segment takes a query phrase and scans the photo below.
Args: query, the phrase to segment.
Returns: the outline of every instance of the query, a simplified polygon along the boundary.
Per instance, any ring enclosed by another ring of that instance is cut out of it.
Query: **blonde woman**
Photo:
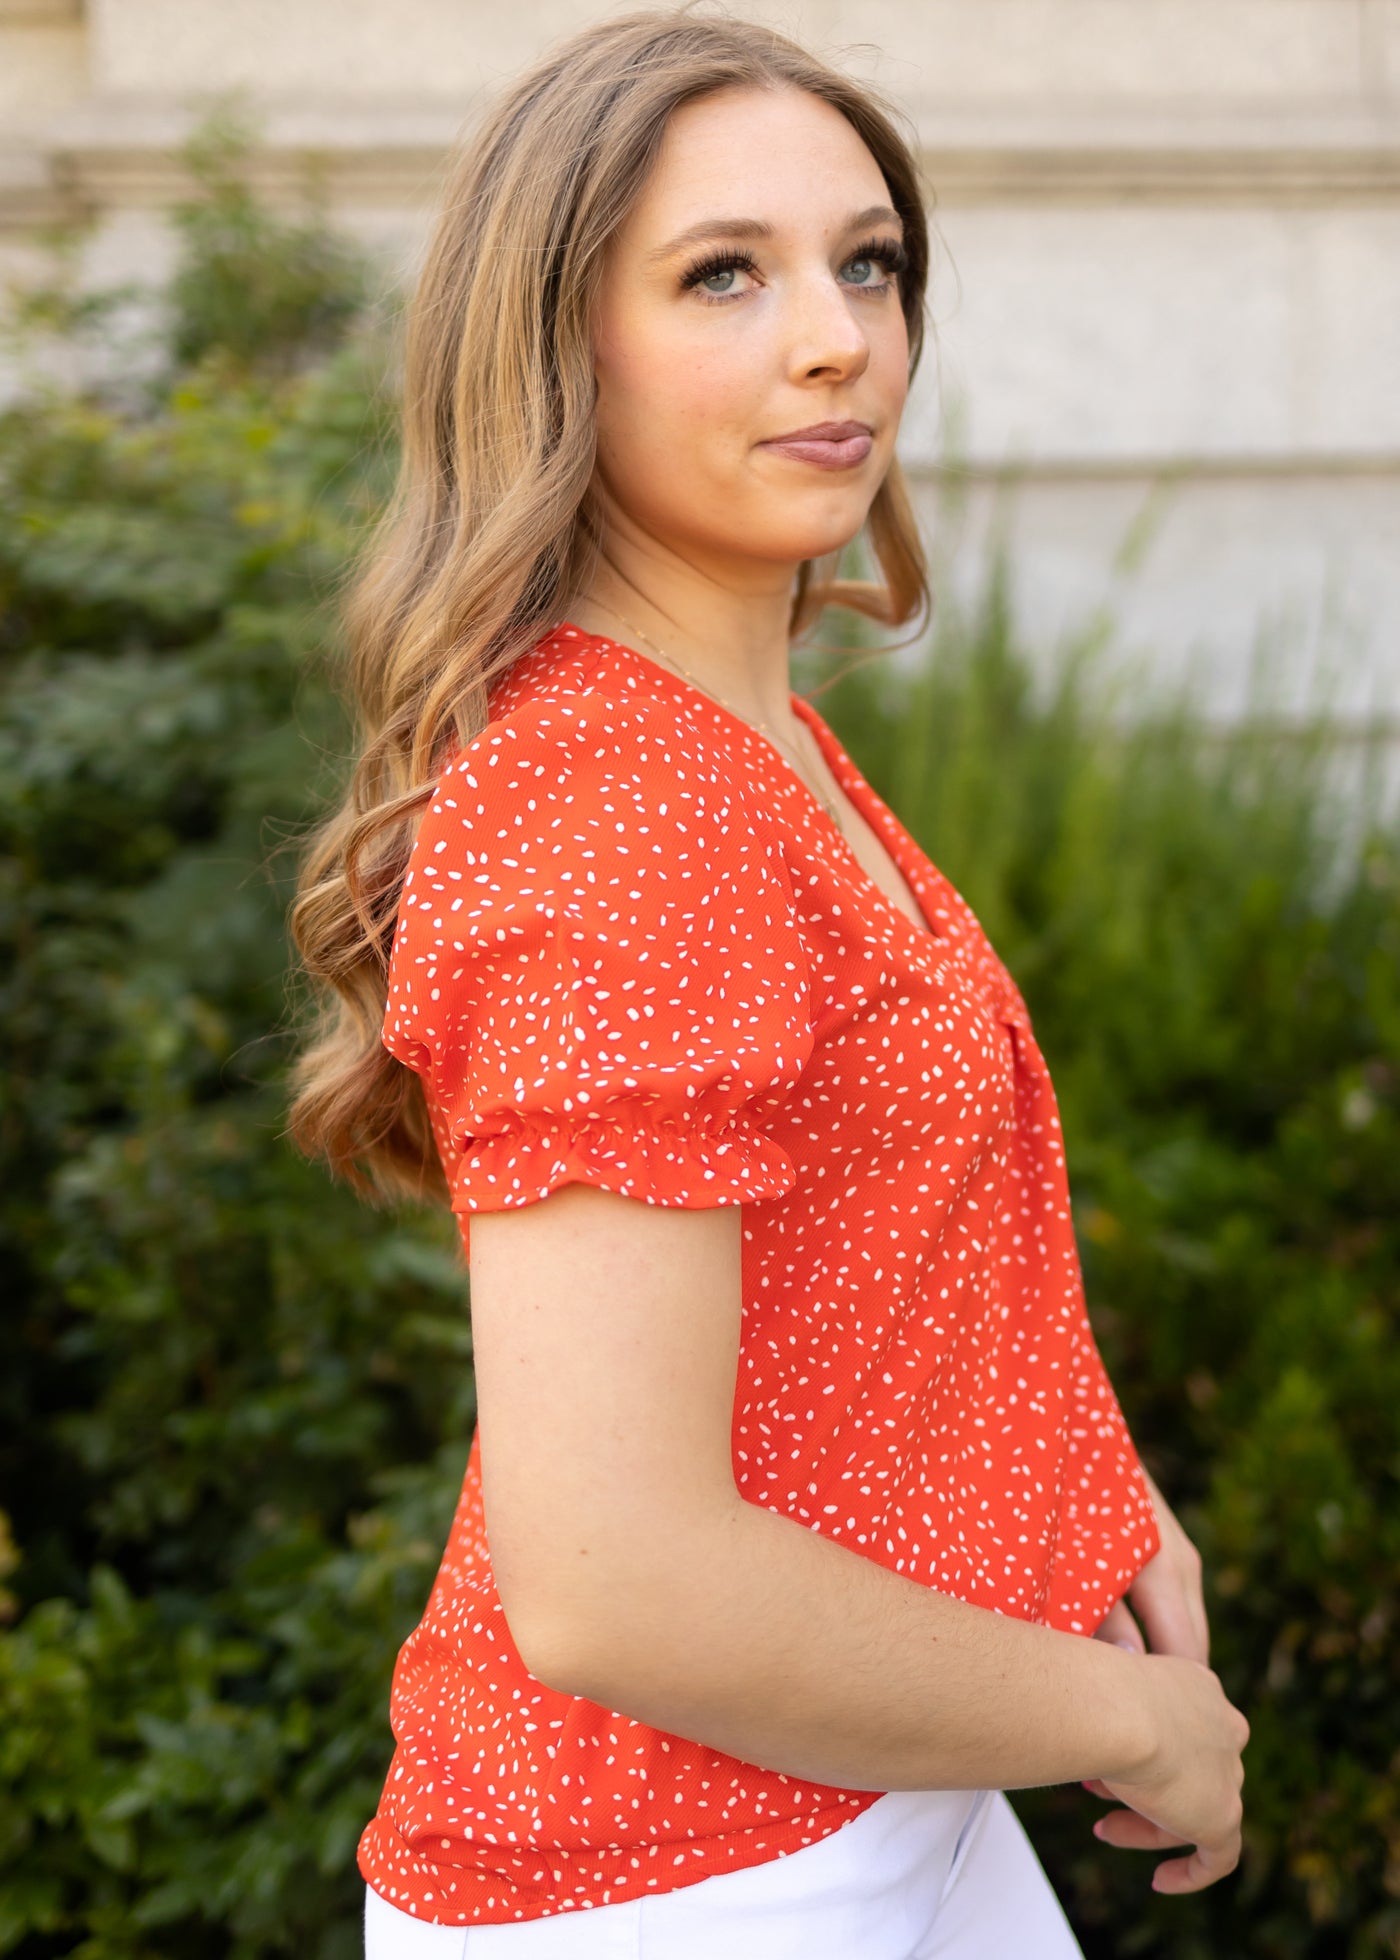
[[[1209,1666],[1198,1556],[1140,1464],[1084,1313],[1053,1091],[1021,997],[972,915],[789,680],[790,649],[832,605],[900,626],[927,611],[923,557],[894,451],[921,344],[929,242],[914,156],[877,96],[770,29],[686,8],[603,19],[555,48],[503,92],[458,161],[429,245],[406,336],[402,483],[349,609],[364,746],[347,802],[309,852],[293,929],[330,1012],[297,1070],[294,1135],[367,1193],[436,1197],[457,1215],[468,1265],[479,1419],[440,1576],[394,1673],[394,1762],[360,1848],[369,1960],[628,1955],[651,1960],[876,1960],[1080,1952],[1005,1790],[1075,1780],[1112,1802],[1101,1835],[1118,1848],[1189,1850],[1154,1866],[1159,1890],[1199,1891],[1238,1863],[1245,1723]],[[864,531],[882,580],[837,579],[840,549]]]

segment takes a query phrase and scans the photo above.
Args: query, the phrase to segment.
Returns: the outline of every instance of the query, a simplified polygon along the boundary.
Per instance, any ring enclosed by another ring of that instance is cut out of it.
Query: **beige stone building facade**
[[[1256,644],[1295,700],[1319,657],[1334,669],[1342,715],[1400,721],[1400,0],[864,0],[731,1],[732,10],[769,20],[893,95],[916,129],[936,198],[935,340],[909,406],[902,444],[948,591],[974,579],[994,511],[1007,526],[1026,634],[1045,649],[1108,598],[1125,648],[1144,651],[1165,679],[1190,669],[1212,708],[1236,709]],[[185,188],[174,153],[207,96],[238,84],[262,112],[267,188],[290,194],[308,156],[321,164],[340,220],[382,249],[392,277],[410,273],[449,143],[470,126],[477,103],[547,42],[608,8],[550,0],[510,8],[447,0],[0,0],[0,264],[22,269],[40,225],[93,212],[92,277],[157,271],[168,248],[161,206]],[[1128,537],[1140,546],[1130,572],[1113,568]]]

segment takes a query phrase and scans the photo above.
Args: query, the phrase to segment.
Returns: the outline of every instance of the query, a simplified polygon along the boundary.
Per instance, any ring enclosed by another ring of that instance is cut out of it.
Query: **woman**
[[[1195,1847],[1156,1868],[1158,1889],[1198,1891],[1238,1862],[1245,1722],[1209,1668],[1198,1556],[1139,1463],[1084,1314],[1053,1093],[1022,999],[968,910],[789,682],[790,645],[832,604],[902,625],[929,599],[894,442],[921,343],[928,237],[913,155],[876,97],[765,27],[678,10],[606,19],[572,37],[505,92],[461,158],[430,244],[409,322],[401,490],[350,607],[365,742],[348,802],[310,854],[293,924],[308,969],[334,988],[329,1023],[299,1064],[293,1133],[366,1192],[436,1194],[453,1208],[468,1252],[479,1421],[443,1567],[393,1680],[394,1762],[360,1850],[370,1957],[583,1954],[833,1960],[1080,1951],[1004,1791],[1072,1779],[1115,1801],[1102,1835],[1123,1848]],[[884,584],[837,580],[840,549],[865,529]]]

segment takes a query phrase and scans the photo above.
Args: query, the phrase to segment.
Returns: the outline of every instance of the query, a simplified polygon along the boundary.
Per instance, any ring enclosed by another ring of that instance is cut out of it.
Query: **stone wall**
[[[1167,679],[1193,665],[1202,694],[1225,713],[1239,708],[1255,642],[1292,699],[1319,658],[1334,664],[1343,713],[1400,718],[1400,0],[865,0],[762,7],[734,0],[886,90],[917,130],[936,203],[935,336],[907,415],[903,445],[947,591],[971,581],[994,523],[1009,529],[1027,629],[1046,648],[1112,592],[1125,638]],[[263,179],[270,195],[291,195],[307,158],[324,170],[340,220],[382,248],[394,277],[411,273],[448,144],[471,123],[479,99],[553,38],[601,10],[549,0],[514,10],[435,0],[0,0],[0,265],[27,265],[37,226],[85,211],[100,219],[88,256],[94,278],[158,272],[167,246],[160,209],[183,185],[173,154],[207,94],[239,84],[264,115]],[[1132,572],[1113,566],[1135,544]]]

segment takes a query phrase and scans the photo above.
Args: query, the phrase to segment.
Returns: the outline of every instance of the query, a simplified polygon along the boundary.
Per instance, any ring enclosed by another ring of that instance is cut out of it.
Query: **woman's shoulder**
[[[640,1098],[671,1127],[698,1119],[693,1099],[711,1074],[724,1097],[744,1098],[777,1077],[794,1082],[812,1046],[807,968],[789,883],[774,848],[715,759],[695,747],[683,721],[644,691],[595,685],[606,663],[576,664],[568,658],[530,661],[492,701],[489,722],[440,775],[405,870],[386,1004],[384,1043],[408,1067],[432,1074],[468,1134],[486,1138],[501,1112],[543,1109],[556,1096],[572,1127],[576,1101],[596,1107],[610,1084]],[[792,1183],[791,1166],[757,1145],[759,1181],[734,1192],[767,1195]],[[542,1195],[560,1158],[555,1135],[539,1188]],[[633,1163],[629,1173],[643,1189],[654,1171]],[[706,1122],[721,1105],[701,1099]],[[489,1181],[478,1194],[497,1200]]]
[[[668,903],[685,912],[761,913],[765,931],[791,900],[781,837],[738,761],[686,703],[654,691],[620,659],[609,660],[607,642],[546,639],[531,647],[490,691],[488,722],[441,767],[411,848],[403,886],[403,913],[469,910],[476,921],[564,909],[571,914],[610,910],[619,922]]]
[[[439,779],[436,806],[470,793],[486,808],[526,799],[520,817],[565,798],[583,816],[604,805],[620,819],[646,810],[677,820],[700,815],[762,825],[761,800],[753,797],[729,747],[685,701],[649,684],[647,675],[610,642],[568,627],[551,629],[515,661],[489,688],[487,724],[449,757]]]

